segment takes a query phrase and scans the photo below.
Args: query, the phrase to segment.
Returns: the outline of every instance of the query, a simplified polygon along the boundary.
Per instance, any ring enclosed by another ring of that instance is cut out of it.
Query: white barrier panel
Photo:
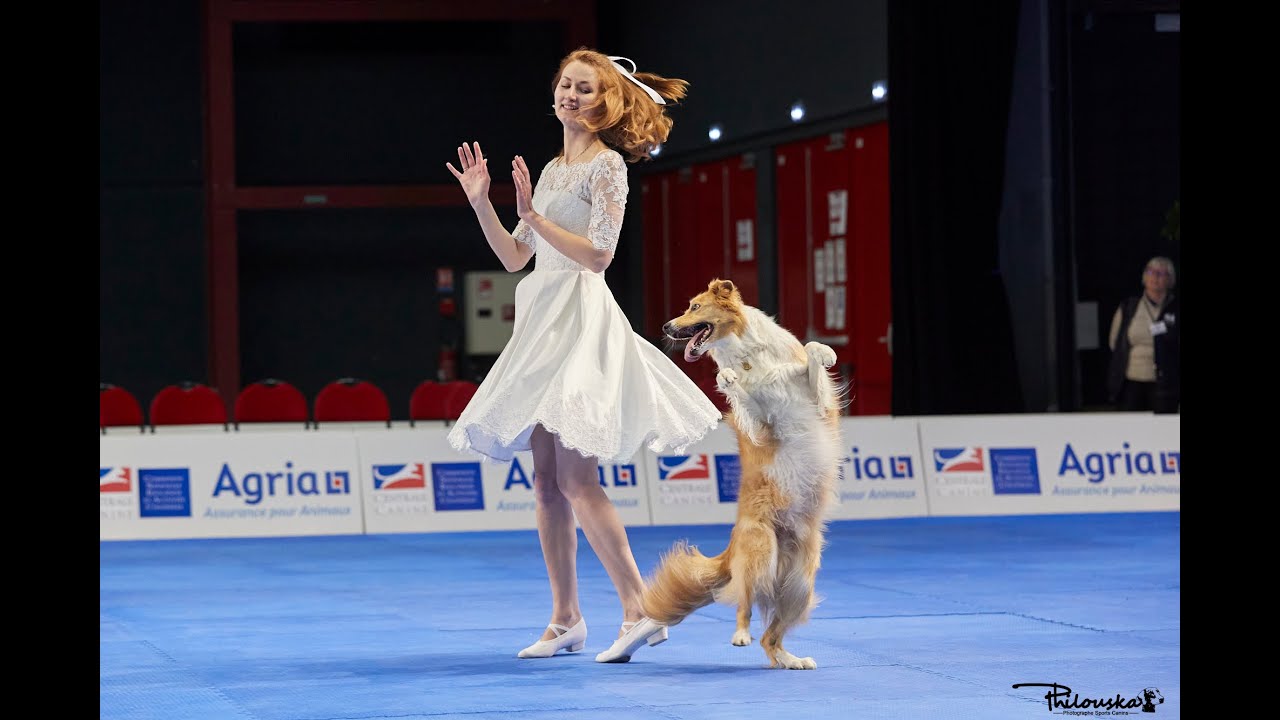
[[[1180,416],[1145,413],[1093,413],[1052,415],[923,417],[918,419],[931,515],[986,515],[1180,510]]]
[[[512,463],[482,462],[473,455],[459,453],[449,445],[445,428],[424,428],[362,431],[356,434],[359,450],[361,482],[365,499],[364,516],[367,533],[405,533],[525,529],[536,529],[533,458],[530,452],[517,453]],[[649,525],[649,514],[643,466],[638,457],[630,463],[600,465],[597,477],[626,525]]]
[[[420,532],[536,528],[532,454],[519,452],[512,463],[485,463],[451,450],[443,427],[401,429],[100,435],[100,536],[102,540]],[[1180,416],[1143,413],[841,418],[842,449],[838,503],[831,511],[832,520],[941,515],[986,515],[1179,510],[1180,506]],[[736,435],[723,422],[702,441],[678,455],[640,451],[631,463],[601,465],[599,479],[626,526],[733,523],[736,517],[740,469]]]
[[[171,434],[100,437],[100,540],[331,535],[363,533],[355,438],[348,434],[326,435],[303,431],[254,434]]]
[[[843,444],[838,485],[838,502],[828,514],[830,519],[861,519],[926,516],[928,512],[925,485],[925,472],[921,459],[917,420],[913,418],[869,417],[841,417],[840,428]]]
[[[656,454],[647,450],[643,451],[644,463],[651,479],[649,494],[653,525],[706,524],[733,523],[736,518],[740,471],[737,436],[729,425],[722,422],[700,441],[680,453]]]

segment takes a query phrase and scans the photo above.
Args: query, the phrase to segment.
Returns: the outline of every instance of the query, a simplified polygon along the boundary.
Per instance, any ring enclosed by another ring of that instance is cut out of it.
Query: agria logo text
[[[909,479],[913,477],[913,468],[912,457],[908,455],[890,456],[869,455],[863,456],[857,446],[850,448],[852,455],[841,458],[839,469],[839,479],[843,480],[850,477],[856,480]]]
[[[264,497],[287,496],[313,496],[351,493],[350,473],[346,470],[335,470],[319,471],[309,470],[295,471],[292,461],[286,461],[283,471],[249,471],[238,477],[227,462],[222,465],[212,497],[217,498],[225,492],[244,499],[246,505],[260,504]]]
[[[1180,474],[1180,450],[1154,451],[1143,450],[1133,451],[1129,442],[1124,442],[1120,451],[1110,452],[1094,452],[1079,454],[1070,443],[1066,444],[1058,470],[1058,476],[1076,475],[1087,478],[1091,483],[1099,483],[1108,477],[1125,476],[1151,476]]]

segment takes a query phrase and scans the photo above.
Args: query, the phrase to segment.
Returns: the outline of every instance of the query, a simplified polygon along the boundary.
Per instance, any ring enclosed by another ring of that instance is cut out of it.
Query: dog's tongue
[[[693,362],[699,360],[701,356],[693,354],[693,349],[701,334],[701,332],[691,338],[687,344],[684,353],[684,359],[688,362]]]
[[[694,362],[700,359],[703,355],[694,353],[693,351],[697,342],[703,338],[710,331],[704,330],[697,333],[689,340],[684,351],[684,359],[688,362]]]

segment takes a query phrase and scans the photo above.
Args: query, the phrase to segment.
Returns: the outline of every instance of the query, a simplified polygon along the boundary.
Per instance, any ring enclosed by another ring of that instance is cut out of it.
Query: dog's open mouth
[[[705,345],[711,336],[714,328],[710,323],[698,323],[679,329],[671,337],[675,339],[690,338],[684,350],[684,359],[688,362],[693,362],[699,360],[705,352]]]

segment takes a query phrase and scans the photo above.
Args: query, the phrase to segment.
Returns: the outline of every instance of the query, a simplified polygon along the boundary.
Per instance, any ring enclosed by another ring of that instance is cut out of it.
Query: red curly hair
[[[632,75],[668,101],[668,105],[659,105],[638,86],[627,79],[607,56],[597,51],[582,47],[568,54],[561,62],[552,82],[553,94],[567,65],[576,60],[597,70],[599,99],[581,108],[580,122],[585,129],[598,134],[605,144],[620,152],[629,163],[651,159],[650,151],[667,139],[673,124],[665,109],[686,96],[689,83],[683,79],[669,78],[646,72],[636,72]]]

